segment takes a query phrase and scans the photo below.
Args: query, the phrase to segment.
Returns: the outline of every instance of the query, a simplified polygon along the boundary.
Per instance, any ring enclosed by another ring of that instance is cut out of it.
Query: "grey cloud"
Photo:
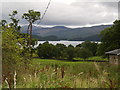
[[[85,1],[81,0],[75,0],[75,2],[119,2],[119,0],[83,0]]]
[[[107,6],[101,5],[98,3],[86,3],[82,2],[84,3],[77,3],[73,5],[72,3],[70,6],[67,6],[63,5],[62,8],[64,9],[61,9],[61,7],[60,3],[58,7],[57,4],[53,5],[51,9],[52,10],[54,11],[52,12],[50,12],[50,8],[47,15],[46,16],[47,18],[46,17],[45,21],[47,20],[47,22],[46,23],[50,25],[53,24],[53,25],[56,24],[63,25],[61,24],[70,25],[79,25],[92,24],[101,23],[105,23],[109,22],[109,23],[113,21],[118,17],[113,15],[115,14],[113,13],[117,13],[117,9],[116,11],[114,10],[110,10],[110,8],[105,7]],[[98,4],[100,7],[97,8],[93,6],[96,4]],[[57,21],[56,23],[54,22]],[[54,8],[55,7],[57,8]],[[50,17],[52,18],[49,18]]]
[[[117,8],[116,3],[100,2],[93,2],[95,3],[87,2],[77,2],[78,0],[76,2],[69,4],[55,2],[53,1],[50,6],[44,18],[41,23],[43,25],[66,25],[71,26],[75,25],[80,26],[84,26],[88,24],[93,24],[108,23],[112,23],[116,18],[117,20]],[[8,19],[8,14],[12,12],[14,10],[18,10],[19,14],[18,18],[19,17],[20,18],[23,13],[31,9],[38,10],[43,14],[44,11],[47,5],[47,2],[34,2],[30,3],[24,2],[22,3],[14,2],[12,3],[3,3],[3,4],[2,12],[3,18]],[[22,24],[26,24],[27,22],[24,20],[21,21]]]

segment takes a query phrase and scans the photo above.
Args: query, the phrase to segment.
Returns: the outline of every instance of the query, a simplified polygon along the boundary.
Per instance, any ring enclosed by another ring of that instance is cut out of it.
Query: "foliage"
[[[99,43],[96,54],[99,56],[103,56],[106,57],[105,54],[106,48],[105,50],[106,45],[102,43],[100,45]]]
[[[18,12],[17,11],[13,11],[12,14],[9,14],[10,18],[12,21],[13,22],[9,24],[10,27],[14,27],[15,29],[14,28],[15,32],[20,32],[21,27],[22,26],[18,25],[19,20],[20,19],[16,18],[16,16]]]
[[[81,47],[81,44],[77,44],[79,45],[76,45],[76,47]]]
[[[92,52],[85,48],[81,48],[79,52],[79,57],[84,59],[84,60],[89,57],[92,56]]]
[[[6,79],[9,85],[9,88],[14,88],[13,85],[13,79],[14,81],[13,77],[14,73],[16,70],[20,70],[21,71],[20,69],[21,65],[26,65],[24,68],[28,65],[29,61],[24,54],[23,56],[22,54],[23,50],[24,50],[20,44],[21,43],[24,41],[24,38],[18,38],[18,34],[14,32],[14,28],[8,27],[10,28],[6,28],[3,30],[6,30],[2,32],[2,75],[4,76],[6,76],[4,77],[8,79]]]
[[[42,58],[54,58],[63,59],[68,58],[68,60],[72,60],[73,59],[75,55],[74,48],[72,45],[69,45],[67,48],[64,44],[60,44],[54,45],[50,44],[47,42],[44,43],[39,45],[37,49],[38,49],[38,56]]]
[[[35,21],[40,20],[40,15],[41,15],[39,11],[29,10],[28,12],[23,14],[22,18],[27,20],[29,23],[27,31],[27,34],[30,34],[29,41],[29,47],[31,47],[32,43],[32,25]],[[31,51],[31,57],[32,55],[32,49]]]
[[[7,23],[7,21],[5,20],[1,20],[0,24],[4,29]]]
[[[71,45],[69,45],[66,50],[68,57],[66,57],[70,60],[74,60],[73,59],[75,56],[75,51],[73,46]]]
[[[38,47],[38,56],[42,58],[52,58],[56,57],[58,52],[56,47],[54,45],[50,44],[47,42],[44,43]]]
[[[17,12],[18,11],[13,11],[12,14],[9,14],[10,18],[12,22],[7,24],[7,21],[6,20],[2,20],[1,22],[1,26],[0,26],[2,29],[2,62],[3,74],[2,72],[3,76],[4,76],[8,79],[5,80],[8,82],[9,86],[9,88],[14,88],[13,83],[13,78],[14,80],[13,76],[15,71],[17,70],[21,71],[20,69],[21,65],[25,65],[24,68],[26,68],[28,66],[29,62],[28,58],[29,54],[27,51],[29,51],[25,48],[28,48],[27,39],[29,35],[20,33],[20,31],[21,27],[18,25],[19,19],[16,18]],[[25,51],[27,52],[24,52]]]
[[[6,27],[5,32],[2,33],[2,39],[3,43],[2,41],[3,56],[3,63],[14,64],[16,64],[17,60],[17,57],[19,59],[20,58],[20,54],[22,51],[23,50],[19,48],[22,47],[18,44],[16,43],[21,42],[22,42],[23,39],[22,38],[16,39],[17,38],[16,35],[17,37],[16,33],[13,32],[14,29],[12,28],[7,28]]]
[[[92,52],[92,55],[95,56],[97,51],[97,46],[98,44],[94,42],[88,41],[86,41],[82,43],[81,46],[82,47],[87,49]]]
[[[6,64],[11,65],[9,66],[14,66],[16,64],[21,62],[21,58],[22,60],[24,56],[23,57],[22,53],[24,50],[24,48],[23,48],[26,44],[25,45],[26,39],[24,38],[26,38],[22,33],[18,32],[20,30],[20,26],[18,25],[19,19],[16,18],[17,11],[13,11],[12,14],[9,14],[10,18],[12,21],[10,24],[7,24],[7,21],[5,20],[0,21],[2,22],[1,26],[3,30],[2,33],[2,44],[3,54],[2,52],[3,56],[2,54],[3,58],[3,63]]]
[[[102,55],[104,55],[105,52],[108,51],[116,49],[119,49],[120,47],[120,20],[116,20],[116,22],[115,20],[112,26],[112,27],[104,29],[101,33],[100,35],[101,37],[101,41],[102,43],[99,48],[98,48]],[[104,50],[103,52],[101,51]]]
[[[56,58],[63,59],[66,57],[67,57],[66,48],[67,48],[66,45],[62,44],[56,44],[56,47],[58,51],[58,57]]]
[[[81,49],[81,47],[77,46],[76,46],[74,50],[75,50],[75,56],[76,58],[80,58],[79,54],[80,55],[79,53]]]
[[[39,11],[29,10],[28,13],[24,13],[22,17],[23,18],[24,18],[29,22],[33,23],[38,20],[40,19],[40,12]]]
[[[81,57],[85,59],[86,58],[93,56],[93,52],[94,54],[96,53],[96,49],[98,45],[96,45],[98,44],[93,42],[87,41],[81,44],[81,45],[79,44],[78,46],[74,47],[71,45],[68,46],[68,47],[63,44],[52,45],[47,42],[44,43],[39,45],[37,49],[38,51],[38,56],[41,58],[48,58],[48,56],[47,56],[48,54],[50,58],[60,59],[64,59],[73,60],[75,58],[79,58]],[[50,55],[51,55],[53,56],[50,57]],[[50,49],[51,51],[48,50]],[[93,49],[95,48],[95,50]],[[94,45],[94,48],[93,47]]]

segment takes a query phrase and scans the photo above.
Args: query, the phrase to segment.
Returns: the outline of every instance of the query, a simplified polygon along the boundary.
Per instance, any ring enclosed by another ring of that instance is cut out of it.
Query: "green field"
[[[112,66],[108,64],[108,62],[101,63],[87,62],[78,62],[66,61],[47,59],[43,59],[33,58],[31,61],[30,66],[26,69],[24,70],[21,66],[21,70],[17,72],[17,78],[16,84],[17,82],[17,88],[113,88],[118,87],[118,81],[117,66],[112,65]],[[7,85],[4,81],[3,87],[7,87]]]
[[[90,60],[103,61],[108,61],[108,58],[104,58],[100,56],[94,56],[92,57],[86,58],[86,60]],[[74,58],[74,60],[83,60],[83,58]]]

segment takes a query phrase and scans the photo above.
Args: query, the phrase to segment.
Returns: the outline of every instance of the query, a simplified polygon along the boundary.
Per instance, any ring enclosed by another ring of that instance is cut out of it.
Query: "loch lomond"
[[[67,45],[65,46],[71,45],[75,47],[75,46],[84,42],[85,41],[69,41],[65,40],[61,40],[59,41],[48,41],[50,43],[54,45],[58,44],[62,44]],[[47,41],[39,41],[38,40],[38,44],[34,47],[36,47],[40,44],[42,44]],[[99,43],[101,42],[95,41],[91,41],[94,42]]]

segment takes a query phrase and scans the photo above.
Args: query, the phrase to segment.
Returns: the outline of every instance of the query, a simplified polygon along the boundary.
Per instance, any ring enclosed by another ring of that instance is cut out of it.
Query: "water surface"
[[[62,44],[67,45],[65,46],[71,45],[75,47],[75,46],[84,42],[85,41],[66,41],[60,40],[62,41],[48,41],[50,43],[54,45],[58,44]],[[38,44],[34,47],[36,47],[40,44],[42,44],[47,41],[39,41],[38,40]],[[96,40],[95,42],[97,42]],[[98,43],[100,43],[99,41]]]

